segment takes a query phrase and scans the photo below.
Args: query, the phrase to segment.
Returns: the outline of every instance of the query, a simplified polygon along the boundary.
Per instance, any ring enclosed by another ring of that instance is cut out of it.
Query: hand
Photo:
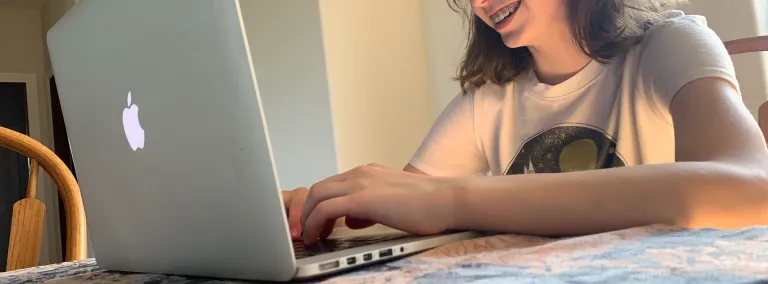
[[[330,220],[345,216],[348,218],[347,225],[353,228],[369,226],[376,222],[400,230],[419,235],[435,234],[448,229],[453,218],[453,195],[449,189],[457,182],[453,179],[433,177],[396,170],[373,164],[366,166],[362,166],[341,174],[329,178],[314,185],[306,197],[300,222],[304,230],[304,241],[309,244],[316,242],[322,235],[325,225]]]
[[[304,204],[308,194],[308,188],[298,188],[291,191],[281,191],[283,201],[287,212],[289,228],[292,240],[300,240],[302,233],[302,228],[300,220]],[[320,236],[321,240],[327,238],[332,232],[335,225],[333,221],[329,221],[321,230]]]

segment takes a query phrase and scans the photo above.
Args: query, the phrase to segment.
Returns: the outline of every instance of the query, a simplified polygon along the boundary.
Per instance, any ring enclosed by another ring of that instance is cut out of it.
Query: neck
[[[554,40],[542,45],[528,46],[534,61],[535,72],[540,82],[550,85],[557,85],[571,78],[587,65],[592,59],[581,52],[577,46],[572,41],[571,37],[562,37],[562,40]]]

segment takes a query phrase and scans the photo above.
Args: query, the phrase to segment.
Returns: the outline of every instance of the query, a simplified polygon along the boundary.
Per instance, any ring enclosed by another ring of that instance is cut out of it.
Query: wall
[[[282,189],[290,190],[302,186],[310,186],[314,183],[338,172],[329,92],[325,67],[322,32],[319,24],[320,20],[319,7],[317,1],[295,0],[282,0],[278,1],[241,1],[241,8],[249,42],[260,93],[264,104],[265,114],[278,171],[279,182]],[[286,21],[285,10],[299,16]]]
[[[456,83],[446,78],[450,75],[454,75],[458,62],[463,50],[463,43],[467,29],[466,25],[461,25],[462,19],[459,15],[448,9],[445,1],[421,0],[428,51],[428,62],[430,77],[430,87],[433,91],[434,100],[436,109],[441,110],[459,89]],[[700,14],[708,18],[709,26],[718,33],[723,40],[727,40],[744,37],[768,34],[768,0],[721,1],[717,0],[691,0],[689,5],[682,8],[689,14]],[[740,55],[733,58],[739,80],[742,85],[743,99],[754,115],[760,103],[768,98],[768,54],[762,54]]]
[[[42,73],[44,62],[42,57],[43,51],[41,32],[42,29],[40,13],[36,10],[32,9],[12,8],[0,7],[0,33],[2,41],[0,45],[0,72],[11,73]]]
[[[320,0],[320,8],[329,87],[331,96],[336,143],[340,170],[347,170],[355,166],[374,162],[401,169],[416,149],[428,130],[434,118],[433,111],[434,106],[429,92],[428,71],[419,2],[411,0],[390,0],[385,3],[375,1]]]
[[[51,147],[50,118],[45,102],[47,92],[44,73],[45,65],[43,57],[42,21],[40,11],[34,9],[0,7],[0,61],[0,73],[23,73],[35,75],[37,93],[28,93],[28,104],[30,131],[30,136],[47,146]],[[58,202],[52,180],[47,174],[41,174],[38,182],[39,186],[39,194],[38,198],[46,204],[46,217],[44,223],[44,234],[40,262],[44,264],[56,259],[61,251],[59,243],[50,237],[58,235],[58,220],[53,216],[58,216]]]
[[[37,75],[39,81],[43,74],[44,65],[44,61],[42,57],[43,51],[43,47],[41,34],[42,28],[40,15],[38,11],[33,9],[13,8],[0,7],[0,40],[0,72],[3,73],[31,73]],[[36,112],[40,110],[36,108],[35,110],[29,110]],[[34,115],[34,120],[40,116]],[[42,82],[38,85],[42,86]]]
[[[386,5],[368,1],[328,0],[285,0],[281,1],[245,1],[241,2],[259,87],[273,144],[281,187],[287,189],[310,185],[326,177],[362,164],[373,162],[399,168],[405,165],[432,124],[434,107],[429,89],[424,34],[422,30],[420,3],[410,0],[394,0]],[[300,16],[287,22],[284,17],[284,10]],[[398,15],[398,21],[392,21],[392,15]]]
[[[422,19],[426,44],[430,88],[434,103],[433,110],[435,118],[460,90],[458,82],[453,80],[464,51],[469,23],[463,16],[452,10],[445,1],[427,0],[421,0]]]

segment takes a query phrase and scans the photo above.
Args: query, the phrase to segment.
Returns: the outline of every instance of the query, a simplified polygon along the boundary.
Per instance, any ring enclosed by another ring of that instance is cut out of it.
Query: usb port
[[[351,257],[347,258],[347,265],[354,265],[356,262],[356,257]]]
[[[385,257],[389,257],[393,255],[393,253],[392,249],[387,249],[379,251],[379,257],[381,258]]]
[[[340,262],[338,260],[330,262],[321,264],[320,265],[319,267],[321,271],[337,268],[340,266]]]
[[[363,258],[364,261],[368,261],[372,260],[372,254],[370,253],[368,253],[364,255]]]

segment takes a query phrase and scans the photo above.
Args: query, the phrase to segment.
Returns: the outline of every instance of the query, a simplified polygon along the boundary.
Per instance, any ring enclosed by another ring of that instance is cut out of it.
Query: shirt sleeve
[[[445,108],[429,131],[426,137],[410,161],[411,165],[429,175],[436,176],[467,176],[485,173],[488,169],[488,162],[480,147],[476,136],[474,122],[474,93],[465,94],[461,93],[454,98]]]
[[[671,124],[671,116],[669,112],[670,105],[676,93],[684,86],[694,80],[707,77],[714,77],[723,79],[733,84],[738,91],[739,87],[732,61],[723,43],[716,33],[708,27],[705,18],[700,16],[679,16],[664,21],[650,30],[641,44],[642,48],[640,56],[639,71],[644,86],[649,92],[645,92],[649,99],[667,119]]]

